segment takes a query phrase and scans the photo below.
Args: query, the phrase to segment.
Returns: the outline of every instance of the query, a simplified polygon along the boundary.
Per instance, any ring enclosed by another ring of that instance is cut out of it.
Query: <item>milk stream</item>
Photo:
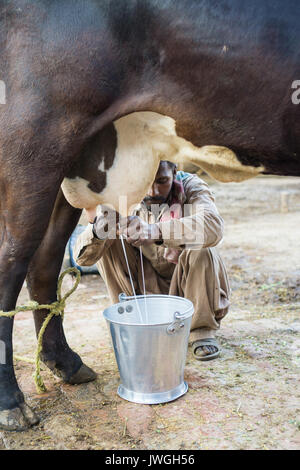
[[[148,324],[149,318],[148,314],[147,301],[146,295],[145,280],[144,272],[143,259],[142,247],[140,245],[140,254],[141,268],[143,284],[144,298],[145,311],[146,319],[146,324]]]
[[[141,324],[147,324],[149,319],[148,312],[147,301],[146,297],[145,280],[144,274],[143,259],[142,249],[140,246],[140,257],[141,263],[142,277],[143,283],[144,297],[145,313],[146,321],[144,321],[143,317],[138,300],[136,294],[133,282],[133,280],[131,272],[129,265],[124,239],[123,235],[120,235],[121,242],[125,258],[127,268],[129,276],[131,286],[134,298],[136,303],[137,309],[140,319]]]

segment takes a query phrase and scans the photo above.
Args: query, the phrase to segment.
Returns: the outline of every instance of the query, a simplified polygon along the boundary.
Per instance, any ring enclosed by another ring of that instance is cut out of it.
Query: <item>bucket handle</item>
[[[184,321],[187,317],[188,319],[188,315],[182,314],[180,312],[176,311],[175,313],[174,311],[174,321],[170,324],[168,325],[167,330],[166,329],[168,335],[172,335],[177,332],[178,332],[183,329],[184,329],[185,325]]]
[[[126,296],[126,294],[124,293],[120,293],[119,296],[119,302],[122,302],[127,300],[131,300],[137,298],[134,296]]]
[[[145,298],[146,297],[148,299],[152,297],[156,298],[158,296],[154,294],[149,294],[145,296],[145,294],[138,295],[134,296],[128,296],[124,293],[120,293],[122,294],[119,294],[119,302],[123,302],[124,301],[137,299],[141,298]]]
[[[187,318],[188,318],[189,315],[185,315],[185,313],[181,313],[177,311],[175,313],[174,311],[174,316],[175,320],[183,320]]]
[[[119,296],[119,302],[122,302],[139,298],[144,298],[145,296],[146,295],[128,296],[124,293],[120,293]],[[174,314],[174,320],[175,322],[182,321],[189,317],[191,315],[187,314],[178,312],[180,311],[175,311]],[[153,294],[154,295],[149,294],[151,295],[147,295],[147,298],[151,298],[152,297],[157,298],[157,295]]]

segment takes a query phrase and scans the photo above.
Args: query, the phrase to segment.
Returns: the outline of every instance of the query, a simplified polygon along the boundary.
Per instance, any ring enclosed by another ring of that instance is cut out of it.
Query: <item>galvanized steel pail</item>
[[[118,388],[118,396],[132,402],[146,404],[155,404],[169,402],[183,395],[188,390],[188,386],[184,379],[184,370],[188,345],[188,341],[194,308],[192,302],[181,297],[165,295],[142,295],[135,297],[128,297],[124,294],[119,295],[120,302],[104,310],[103,314],[108,324],[121,379],[121,383]]]

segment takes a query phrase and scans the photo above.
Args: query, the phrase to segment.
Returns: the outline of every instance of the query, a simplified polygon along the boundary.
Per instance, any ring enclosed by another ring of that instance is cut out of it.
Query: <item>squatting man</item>
[[[227,314],[229,307],[229,284],[225,266],[215,247],[221,241],[223,234],[223,221],[218,212],[211,192],[205,182],[195,175],[178,171],[176,165],[167,161],[161,161],[154,181],[145,198],[128,217],[121,217],[112,209],[101,207],[100,214],[94,209],[88,211],[90,223],[85,231],[81,233],[77,239],[74,252],[77,265],[88,266],[97,263],[97,267],[105,283],[112,303],[117,303],[119,294],[123,292],[127,295],[133,295],[120,237],[123,236],[136,294],[143,294],[143,283],[140,259],[140,246],[142,249],[146,294],[166,294],[184,297],[192,301],[194,305],[194,313],[191,326],[190,341],[194,357],[201,361],[214,359],[220,355],[220,347],[215,337],[215,333],[220,326],[221,319]]]

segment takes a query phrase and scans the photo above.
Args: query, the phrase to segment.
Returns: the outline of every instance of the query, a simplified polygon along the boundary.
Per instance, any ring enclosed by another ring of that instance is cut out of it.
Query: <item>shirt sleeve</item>
[[[184,182],[184,188],[186,199],[182,213],[182,217],[161,222],[157,222],[162,234],[164,247],[187,249],[198,249],[215,246],[223,239],[224,222],[218,211],[214,201],[214,198],[207,184],[197,176],[193,175]]]
[[[108,240],[101,240],[95,237],[93,233],[93,225],[89,224],[85,230],[81,233],[79,235],[76,240],[73,252],[76,263],[80,266],[91,266],[98,262],[102,256],[106,249],[110,247],[114,240],[106,239]]]

